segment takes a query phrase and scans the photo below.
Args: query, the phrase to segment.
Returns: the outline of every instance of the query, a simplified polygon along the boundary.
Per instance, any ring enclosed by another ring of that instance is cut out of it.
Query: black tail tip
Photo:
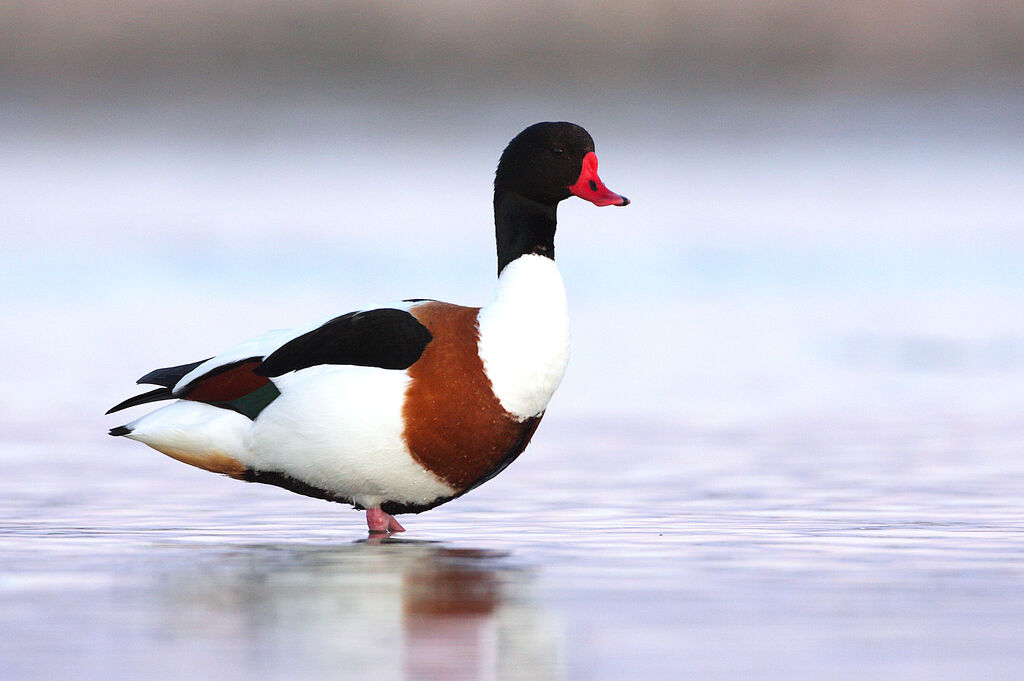
[[[130,434],[132,431],[131,429],[124,426],[119,426],[111,429],[110,428],[109,435],[114,436],[122,436]]]

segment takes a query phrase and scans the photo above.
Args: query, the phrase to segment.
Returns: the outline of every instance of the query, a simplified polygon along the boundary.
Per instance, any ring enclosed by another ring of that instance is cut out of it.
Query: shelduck
[[[629,200],[607,189],[598,175],[593,139],[582,127],[565,121],[534,124],[515,136],[501,155],[493,187],[498,274],[497,288],[489,303],[479,308],[414,298],[392,306],[356,311],[295,329],[273,331],[246,341],[210,359],[152,371],[137,381],[159,387],[123,401],[106,413],[161,400],[175,401],[109,432],[143,443],[184,463],[246,481],[276,485],[304,495],[345,503],[364,511],[372,534],[404,531],[393,515],[423,512],[460,496],[502,472],[527,446],[564,374],[569,354],[569,327],[564,286],[553,256],[557,204],[573,194],[598,206],[627,205]]]

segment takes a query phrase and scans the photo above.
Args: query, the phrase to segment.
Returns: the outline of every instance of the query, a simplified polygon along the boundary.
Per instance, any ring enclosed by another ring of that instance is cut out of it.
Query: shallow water
[[[789,424],[762,431],[724,431],[580,422],[547,428],[515,467],[469,496],[426,514],[402,518],[409,532],[383,541],[367,538],[360,514],[331,504],[212,476],[117,441],[62,446],[5,444],[0,562],[0,649],[5,678],[364,678],[395,679],[854,678],[921,679],[1010,678],[1024,661],[1019,633],[1024,622],[1024,462],[1015,454],[1021,431],[980,432],[962,423]],[[82,458],[105,460],[103,469],[80,466]]]
[[[383,301],[416,295],[479,304],[494,280],[488,192],[495,156],[524,111],[454,112],[478,121],[455,146],[445,130],[393,125],[337,104],[226,111],[114,111],[72,125],[12,108],[0,132],[6,153],[0,159],[0,321],[7,361],[0,383],[0,679],[188,678],[561,679],[918,679],[1015,678],[1024,663],[1024,457],[1024,322],[1020,100],[959,98],[949,101],[754,102],[710,99],[652,108],[637,122],[608,109],[592,117],[606,183],[635,202],[623,211],[566,204],[560,213],[559,260],[569,291],[575,342],[569,372],[529,450],[503,474],[465,497],[423,515],[402,517],[408,533],[385,541],[368,539],[359,514],[337,505],[209,475],[104,433],[117,422],[100,414],[131,392],[133,379],[154,367],[203,358],[246,336]],[[425,158],[431,171],[398,185],[381,182],[399,168],[421,168]]]

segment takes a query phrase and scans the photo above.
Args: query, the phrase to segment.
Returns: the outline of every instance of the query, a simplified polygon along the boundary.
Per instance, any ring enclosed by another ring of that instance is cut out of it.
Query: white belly
[[[355,366],[319,366],[274,378],[282,394],[264,410],[253,424],[247,446],[253,466],[259,470],[281,472],[311,485],[351,499],[361,506],[371,508],[387,500],[420,505],[454,494],[454,490],[414,460],[404,443],[402,411],[408,378],[404,371]]]

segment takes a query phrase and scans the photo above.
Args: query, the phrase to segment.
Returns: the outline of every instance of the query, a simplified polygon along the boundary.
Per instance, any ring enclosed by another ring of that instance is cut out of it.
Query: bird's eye
[[[551,151],[552,151],[553,155],[558,156],[563,156],[565,152],[563,147],[553,147]]]

